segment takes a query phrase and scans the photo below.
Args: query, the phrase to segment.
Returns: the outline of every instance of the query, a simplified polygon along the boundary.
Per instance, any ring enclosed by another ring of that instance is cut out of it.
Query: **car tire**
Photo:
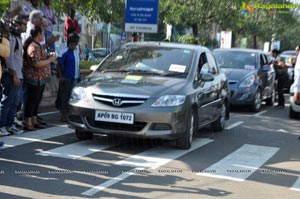
[[[196,126],[195,123],[196,118],[194,113],[192,114],[191,114],[188,121],[189,121],[188,126],[186,132],[185,132],[183,137],[178,138],[176,141],[176,147],[180,149],[190,149],[192,145],[193,135],[196,130],[195,127]]]
[[[90,132],[83,131],[77,130],[75,130],[76,137],[80,140],[85,140],[92,139],[93,138],[93,134]]]
[[[276,92],[274,88],[270,97],[266,99],[266,105],[269,106],[273,106],[275,102],[276,96]]]
[[[299,114],[299,112],[295,112],[290,106],[289,111],[289,117],[292,119],[299,119],[300,112]]]
[[[252,108],[253,112],[257,112],[259,111],[261,107],[262,101],[261,91],[258,89],[255,95],[254,104],[253,102]]]
[[[210,126],[211,128],[214,132],[218,132],[222,131],[225,127],[225,123],[226,119],[227,109],[226,107],[228,107],[225,103],[225,101],[222,105],[221,109],[221,113],[218,119],[212,123],[211,124]]]

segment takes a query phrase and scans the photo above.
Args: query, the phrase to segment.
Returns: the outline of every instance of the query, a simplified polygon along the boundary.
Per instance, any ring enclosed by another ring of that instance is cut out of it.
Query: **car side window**
[[[267,63],[265,55],[261,54],[260,57],[260,65],[261,67],[267,64]]]
[[[207,63],[207,59],[206,58],[205,53],[202,53],[200,56],[199,62],[198,65],[198,72],[201,73],[205,73],[209,72],[209,68]]]

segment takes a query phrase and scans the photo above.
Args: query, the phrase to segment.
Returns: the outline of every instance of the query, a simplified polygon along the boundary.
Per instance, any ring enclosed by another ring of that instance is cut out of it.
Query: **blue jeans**
[[[2,79],[1,81],[4,89],[3,88],[3,93],[4,97],[2,102],[0,103],[2,104],[1,113],[0,127],[6,126],[11,127],[14,123],[15,114],[16,114],[20,98],[19,98],[22,88],[23,80],[21,80],[21,84],[17,87],[14,86],[13,78],[11,74],[7,72],[3,74]]]

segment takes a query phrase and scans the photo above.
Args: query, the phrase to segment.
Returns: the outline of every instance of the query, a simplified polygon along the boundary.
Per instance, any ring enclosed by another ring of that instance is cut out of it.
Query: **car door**
[[[209,111],[210,113],[209,107],[211,82],[209,81],[203,81],[203,76],[207,74],[209,70],[209,69],[205,52],[203,52],[200,56],[198,63],[198,68],[196,77],[198,78],[194,81],[196,81],[198,85],[196,89],[197,89],[196,95],[196,99],[198,110],[198,114],[199,126],[203,125],[208,122],[209,116]]]
[[[221,98],[223,85],[221,84],[223,84],[222,80],[220,76],[220,73],[215,60],[212,54],[213,53],[207,52],[207,59],[209,67],[209,72],[213,77],[213,81],[211,82],[210,93],[209,103],[210,105],[210,111],[209,120],[211,121],[215,119],[219,115],[218,110],[220,106],[221,103],[223,103]]]
[[[266,67],[266,65],[268,65],[266,54],[265,56],[262,52],[262,54],[260,54],[260,60],[259,64],[260,68],[259,73],[261,80],[261,84],[263,93],[262,93],[264,98],[268,97],[271,95],[273,87],[274,75],[275,75],[274,71],[271,70],[271,67]]]

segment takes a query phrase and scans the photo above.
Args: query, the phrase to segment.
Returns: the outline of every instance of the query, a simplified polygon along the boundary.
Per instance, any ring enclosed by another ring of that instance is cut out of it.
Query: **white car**
[[[104,59],[107,55],[111,53],[110,49],[102,48],[95,48],[90,52],[89,56],[89,60],[91,61],[95,61],[99,62],[103,60],[101,59]]]
[[[296,104],[293,97],[294,93],[294,84],[292,84],[290,88],[290,102],[289,117],[294,119],[298,119],[300,115],[300,104]]]

